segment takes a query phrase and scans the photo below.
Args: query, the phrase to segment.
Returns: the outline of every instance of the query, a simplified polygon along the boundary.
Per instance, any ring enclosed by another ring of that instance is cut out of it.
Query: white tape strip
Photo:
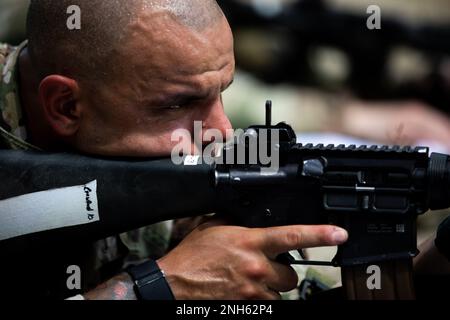
[[[200,156],[198,155],[193,156],[189,155],[188,157],[187,155],[184,161],[184,165],[187,166],[194,166],[198,165],[200,158]]]
[[[93,181],[85,185],[57,189],[29,194],[1,201],[0,202],[0,240],[4,240],[23,235],[49,230],[91,223],[95,222],[100,220],[98,209],[97,190],[97,181]]]

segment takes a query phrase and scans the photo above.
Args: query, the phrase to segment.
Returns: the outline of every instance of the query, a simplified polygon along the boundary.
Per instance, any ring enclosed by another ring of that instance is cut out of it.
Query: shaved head
[[[221,19],[223,15],[215,0],[31,0],[27,22],[29,49],[32,60],[41,78],[53,74],[68,76],[80,81],[87,80],[101,80],[113,75],[120,70],[116,65],[126,63],[126,61],[117,61],[115,57],[133,36],[133,32],[129,30],[129,25],[138,20],[140,15],[146,12],[152,12],[164,14],[171,18],[170,22],[178,23],[197,31],[206,29]],[[70,16],[66,9],[73,4],[81,8],[81,30],[69,30],[66,23]]]
[[[202,121],[205,129],[221,130],[224,137],[231,125],[224,112],[221,93],[232,84],[235,68],[233,35],[227,20],[215,0],[31,0],[28,20],[28,53],[24,49],[23,55],[31,58],[32,75],[37,74],[38,78],[34,80],[37,93],[36,103],[30,104],[29,111],[39,113],[45,121],[47,130],[38,146],[49,145],[48,138],[53,145],[69,145],[75,149],[90,154],[113,156],[168,156],[177,142],[172,140],[172,133],[179,128],[194,133],[194,122]],[[72,6],[78,6],[81,12],[80,29],[70,30],[70,23],[77,13],[67,9]],[[198,147],[193,138],[192,150]],[[22,79],[28,78],[24,71]],[[44,130],[36,127],[35,131]]]
[[[142,1],[144,8],[147,8],[151,10],[166,10],[172,14],[178,21],[185,25],[200,31],[212,25],[219,20],[219,19],[223,14],[215,0],[160,0],[158,1]]]

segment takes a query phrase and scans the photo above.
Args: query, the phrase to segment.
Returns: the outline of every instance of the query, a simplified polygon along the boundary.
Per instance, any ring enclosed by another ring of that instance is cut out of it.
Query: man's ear
[[[49,124],[56,133],[64,137],[69,137],[74,135],[79,129],[81,117],[81,105],[79,102],[79,88],[78,84],[75,80],[59,75],[50,75],[41,81],[39,89],[39,98],[44,110],[45,117]]]

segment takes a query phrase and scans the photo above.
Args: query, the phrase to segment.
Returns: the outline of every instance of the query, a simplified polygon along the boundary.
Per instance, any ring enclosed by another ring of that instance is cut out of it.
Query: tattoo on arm
[[[111,279],[105,283],[98,286],[98,287],[84,295],[86,300],[137,300],[134,290],[134,284],[132,280],[128,274],[124,273]]]

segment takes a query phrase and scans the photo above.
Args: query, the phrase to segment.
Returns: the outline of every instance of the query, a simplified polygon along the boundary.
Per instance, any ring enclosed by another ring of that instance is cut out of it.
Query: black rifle
[[[100,221],[62,228],[51,227],[36,234],[24,234],[0,241],[1,252],[6,253],[13,244],[34,242],[40,239],[67,241],[79,239],[98,239],[161,221],[216,212],[226,216],[237,224],[249,227],[262,227],[301,224],[335,224],[349,231],[349,241],[338,248],[337,254],[332,262],[294,261],[289,255],[286,263],[329,265],[345,267],[344,271],[357,266],[382,263],[386,261],[410,261],[417,253],[416,218],[430,209],[442,209],[450,207],[450,156],[433,153],[430,158],[428,148],[361,146],[307,145],[297,144],[295,132],[286,124],[271,125],[270,106],[268,102],[266,125],[250,127],[238,141],[225,147],[222,156],[214,163],[176,165],[169,159],[146,160],[96,158],[70,154],[50,154],[5,150],[0,152],[0,200],[58,188],[82,185],[92,181],[97,181],[97,190],[80,190],[79,201],[86,204],[86,214],[90,214],[92,201],[96,197]],[[249,153],[251,139],[258,141],[262,130],[278,135],[280,141],[263,141],[271,152],[279,154],[279,170],[271,171],[259,162],[250,163],[248,156],[243,163],[226,164],[227,155],[233,155],[242,145]],[[4,218],[16,209],[11,207],[5,212],[0,212],[0,237],[5,239],[5,234],[16,224],[19,229],[21,220],[8,221]],[[62,213],[65,209],[63,202],[58,204]]]

